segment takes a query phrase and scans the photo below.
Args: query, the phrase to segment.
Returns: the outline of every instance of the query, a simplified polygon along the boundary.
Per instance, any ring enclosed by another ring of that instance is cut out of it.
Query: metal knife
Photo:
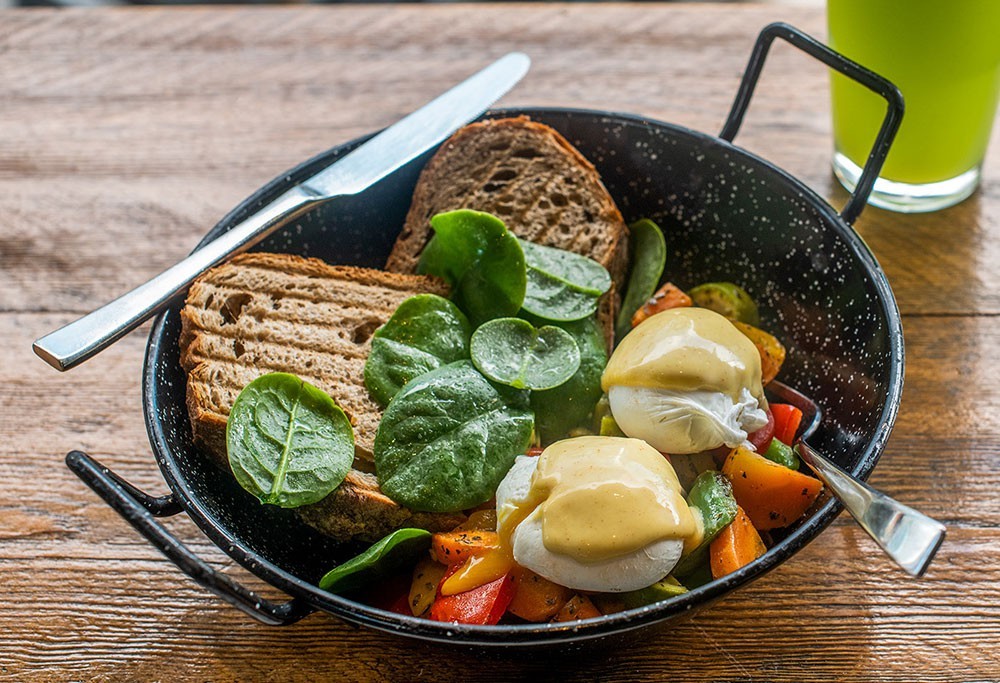
[[[56,369],[65,371],[95,355],[135,328],[162,308],[207,269],[251,247],[281,227],[318,204],[336,197],[357,194],[441,142],[457,129],[475,119],[519,81],[527,72],[531,62],[525,54],[515,52],[507,55],[381,132],[345,156],[289,190],[256,213],[153,279],[87,315],[35,341],[32,347],[35,353]]]

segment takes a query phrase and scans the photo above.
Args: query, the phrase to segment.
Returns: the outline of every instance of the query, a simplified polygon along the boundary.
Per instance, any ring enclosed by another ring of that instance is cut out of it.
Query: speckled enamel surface
[[[780,378],[813,397],[824,409],[825,420],[810,442],[847,469],[866,477],[878,458],[894,420],[902,382],[902,336],[894,300],[873,257],[854,232],[819,197],[775,167],[713,137],[632,117],[571,110],[524,110],[534,118],[557,128],[595,164],[628,221],[649,216],[663,227],[668,247],[666,278],[685,289],[706,281],[731,280],[741,284],[758,302],[764,326],[788,347],[788,360]],[[311,586],[329,568],[358,549],[340,547],[299,522],[293,512],[261,505],[191,445],[185,401],[185,377],[178,363],[179,303],[157,321],[151,336],[145,373],[145,405],[151,441],[163,474],[199,526],[228,554],[270,583],[349,620],[421,638],[481,644],[541,644],[607,636],[669,618],[716,598],[784,561],[832,521],[836,509],[830,501],[753,565],[673,601],[575,626],[457,627],[397,617],[319,591]],[[295,252],[337,263],[381,267],[402,224],[424,156],[359,196],[333,200],[258,247],[263,250]],[[341,148],[304,164],[260,191],[216,226],[212,236],[285,189],[290,180],[307,177]]]

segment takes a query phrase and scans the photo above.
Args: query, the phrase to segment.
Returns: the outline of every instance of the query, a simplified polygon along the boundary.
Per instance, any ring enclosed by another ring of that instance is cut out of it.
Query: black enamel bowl
[[[875,259],[845,219],[796,178],[723,139],[637,116],[580,110],[520,109],[496,113],[492,116],[526,114],[561,131],[595,165],[628,221],[650,216],[662,226],[667,239],[669,279],[685,288],[710,280],[738,280],[757,298],[764,324],[789,347],[783,381],[809,394],[823,407],[825,418],[810,442],[856,476],[866,478],[878,460],[893,424],[902,388],[903,342],[899,317],[892,293]],[[297,520],[293,512],[259,504],[192,444],[185,402],[185,376],[178,362],[179,308],[178,303],[157,318],[150,337],[144,374],[144,407],[151,444],[172,495],[154,499],[128,485],[78,451],[67,457],[71,467],[186,573],[228,601],[268,624],[290,623],[318,608],[351,622],[421,639],[487,646],[561,644],[610,636],[683,614],[757,578],[797,552],[831,522],[841,508],[829,499],[752,564],[673,600],[573,624],[470,626],[437,623],[386,612],[317,589],[317,580],[336,563],[357,552],[357,547],[340,547]],[[360,195],[322,205],[258,248],[318,257],[332,263],[381,267],[399,231],[425,155]],[[250,571],[293,598],[284,604],[265,600],[207,565],[177,542],[153,517],[186,512],[212,541]],[[331,150],[276,178],[224,218],[206,237],[203,244],[361,142],[356,141]],[[727,128],[733,137],[769,42],[777,34],[829,63],[839,58],[787,26],[766,29]],[[863,192],[851,206],[863,206]]]

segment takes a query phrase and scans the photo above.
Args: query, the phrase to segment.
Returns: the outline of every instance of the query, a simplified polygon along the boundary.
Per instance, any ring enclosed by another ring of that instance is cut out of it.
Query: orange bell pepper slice
[[[710,545],[710,565],[713,578],[717,579],[733,572],[765,554],[767,549],[758,532],[743,509],[738,507],[736,516],[733,521],[723,529]]]
[[[588,597],[577,594],[572,597],[559,611],[553,619],[552,622],[563,622],[597,617],[601,616],[601,612],[595,607],[593,603]]]
[[[690,297],[674,284],[668,282],[658,289],[650,299],[634,313],[630,323],[633,328],[651,316],[666,310],[683,307],[691,307],[693,303]]]
[[[543,577],[532,571],[517,565],[511,572],[515,588],[514,596],[508,609],[514,615],[531,622],[545,622],[552,618],[572,597],[572,591]]]
[[[730,480],[737,503],[744,510],[756,529],[762,531],[787,526],[799,519],[817,498],[822,489],[822,483],[817,479],[770,461],[760,455],[741,446],[732,450],[723,464],[722,473]]]
[[[451,565],[464,563],[468,558],[474,555],[481,555],[488,551],[500,547],[499,538],[496,532],[481,530],[462,530],[433,534],[431,541],[432,556],[442,564]]]

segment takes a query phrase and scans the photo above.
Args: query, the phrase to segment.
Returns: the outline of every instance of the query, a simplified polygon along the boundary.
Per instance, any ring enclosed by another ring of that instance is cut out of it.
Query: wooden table
[[[534,57],[534,69],[504,104],[569,105],[637,112],[711,132],[719,130],[757,30],[772,19],[786,20],[824,36],[822,11],[781,6],[531,5],[5,11],[0,16],[0,478],[7,492],[0,502],[0,673],[26,679],[245,680],[522,679],[561,673],[581,679],[1000,681],[1000,222],[1000,145],[994,143],[981,191],[961,206],[932,215],[904,216],[868,209],[857,226],[886,269],[903,313],[907,347],[906,391],[893,438],[871,482],[948,524],[949,538],[925,579],[907,580],[844,515],[803,552],[763,579],[668,631],[639,635],[630,649],[561,657],[548,653],[484,661],[483,657],[410,643],[316,615],[285,629],[261,626],[198,588],[148,545],[65,468],[62,458],[71,447],[88,450],[147,491],[165,490],[148,450],[140,409],[140,374],[145,335],[137,332],[77,370],[60,376],[31,355],[30,341],[148,278],[184,255],[220,216],[262,182],[317,151],[388,123],[512,47]],[[831,177],[827,81],[819,65],[781,44],[769,64],[740,141],[802,178],[838,205],[846,196]],[[214,565],[253,581],[183,519],[167,525]]]

